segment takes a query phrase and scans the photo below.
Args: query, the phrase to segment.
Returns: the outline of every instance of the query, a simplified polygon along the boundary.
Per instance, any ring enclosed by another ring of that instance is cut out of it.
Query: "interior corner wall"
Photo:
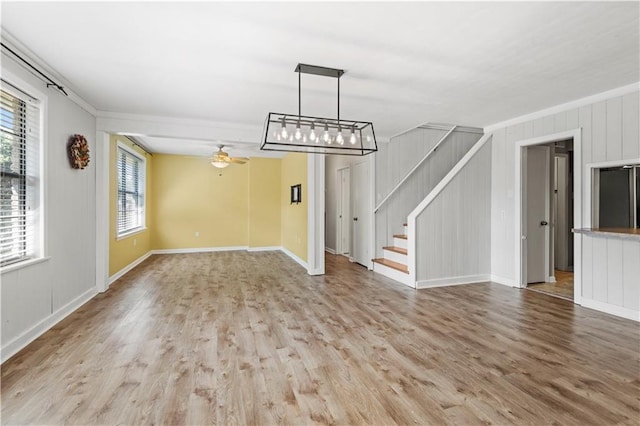
[[[2,77],[14,83],[12,76],[33,87],[47,96],[44,141],[44,173],[41,177],[45,192],[45,254],[47,260],[2,273],[0,291],[1,306],[0,310],[2,357],[3,361],[91,297],[96,294],[95,272],[96,264],[96,200],[95,189],[96,169],[94,156],[86,169],[71,169],[67,154],[67,144],[72,134],[82,134],[87,138],[91,155],[95,153],[96,120],[93,115],[81,108],[67,97],[55,89],[46,87],[45,83],[4,55],[2,61]]]
[[[281,186],[281,160],[268,158],[252,158],[248,164],[249,172],[249,205],[248,209],[249,231],[249,240],[248,244],[250,248],[271,247],[281,247],[281,210],[282,206],[281,199],[282,195]]]
[[[307,262],[307,219],[308,215],[307,208],[308,202],[307,167],[307,154],[293,153],[289,153],[282,160],[281,198],[282,214],[281,224],[282,228],[282,246],[303,261]],[[290,190],[292,185],[302,184],[302,202],[295,204],[290,203]]]
[[[637,161],[640,157],[639,106],[640,93],[636,90],[630,93],[549,115],[533,120],[498,129],[493,132],[492,152],[491,231],[491,271],[494,279],[507,284],[515,285],[518,272],[515,268],[516,243],[515,228],[515,193],[514,185],[516,181],[515,146],[518,141],[574,129],[581,128],[581,147],[582,163],[574,165],[575,170],[582,172],[582,217],[586,218],[586,213],[590,208],[586,194],[588,186],[587,164],[610,161]],[[634,268],[640,263],[640,241],[634,240],[626,241],[614,238],[582,236],[582,280],[582,304],[592,301],[599,305],[625,309],[637,313],[640,309],[640,282]],[[585,223],[584,227],[591,227],[590,223]]]
[[[119,135],[110,135],[109,146],[109,276],[113,276],[141,257],[148,253],[151,249],[151,230],[153,226],[153,219],[151,213],[153,209],[153,195],[151,189],[153,178],[153,156],[147,154],[136,146],[126,137]],[[145,223],[146,229],[131,235],[121,238],[117,238],[117,178],[116,174],[117,148],[118,143],[122,143],[146,158],[145,173]]]

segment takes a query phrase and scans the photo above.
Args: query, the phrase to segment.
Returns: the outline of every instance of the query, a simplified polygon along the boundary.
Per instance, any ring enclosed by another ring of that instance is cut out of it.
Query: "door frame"
[[[514,246],[515,254],[516,287],[523,288],[527,286],[523,265],[526,264],[524,257],[523,223],[526,228],[526,225],[523,221],[524,199],[524,186],[523,171],[527,172],[522,162],[527,159],[523,152],[529,146],[546,144],[562,140],[573,139],[574,165],[574,199],[573,204],[574,228],[583,228],[582,207],[582,183],[585,171],[582,162],[581,127],[571,130],[523,140],[515,142],[515,194],[514,198],[515,210],[514,220],[515,224]],[[574,234],[574,303],[580,304],[582,292],[582,234]]]
[[[554,238],[552,230],[555,224],[552,218],[554,205],[552,196],[553,184],[553,176],[551,159],[553,155],[552,147],[547,144],[542,144],[544,149],[545,159],[545,168],[544,185],[545,189],[544,196],[544,209],[548,224],[544,231],[544,276],[545,282],[555,282],[552,265],[554,254]],[[524,179],[528,174],[528,161],[529,149],[541,146],[540,144],[524,147],[522,155],[523,159],[522,174],[523,180],[523,188],[528,187],[528,179]],[[528,262],[524,260],[528,257],[528,243],[523,243],[522,270],[523,279],[527,286],[529,279]],[[527,195],[523,189],[522,196],[523,203],[522,214],[523,231],[528,230],[529,220],[528,213],[529,209],[523,206],[528,206]],[[528,237],[522,241],[528,241]]]
[[[345,248],[343,245],[342,241],[343,233],[343,224],[340,215],[346,220],[349,225],[349,245],[346,249],[347,254],[351,254],[351,227],[352,225],[350,220],[351,212],[351,206],[349,202],[349,213],[346,218],[344,214],[343,197],[343,191],[344,189],[342,181],[343,173],[348,171],[349,180],[348,184],[349,192],[349,199],[351,199],[351,165],[336,169],[337,190],[336,200],[340,208],[336,212],[336,254],[345,256]]]
[[[374,155],[368,155],[361,161],[354,161],[351,165],[351,177],[352,195],[354,192],[353,187],[355,180],[355,167],[359,164],[366,164],[368,168],[368,180],[366,183],[366,190],[368,193],[368,198],[369,202],[365,213],[368,217],[369,222],[369,226],[367,230],[368,236],[368,258],[364,266],[369,270],[373,270],[373,256],[375,253],[375,215],[374,211],[375,207],[375,159]],[[352,250],[349,255],[349,259],[351,262],[355,262],[354,254],[355,250],[355,238],[353,234],[353,228],[352,226],[351,245]],[[351,212],[352,217],[355,212],[355,207],[352,207]]]

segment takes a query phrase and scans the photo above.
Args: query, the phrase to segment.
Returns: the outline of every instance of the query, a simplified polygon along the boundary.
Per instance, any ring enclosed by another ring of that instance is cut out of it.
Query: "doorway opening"
[[[520,286],[529,289],[572,301],[579,299],[575,286],[574,267],[575,245],[573,232],[576,204],[575,187],[580,178],[574,174],[574,138],[560,139],[521,144],[521,168],[520,172],[521,184],[521,208],[520,221],[521,239]]]

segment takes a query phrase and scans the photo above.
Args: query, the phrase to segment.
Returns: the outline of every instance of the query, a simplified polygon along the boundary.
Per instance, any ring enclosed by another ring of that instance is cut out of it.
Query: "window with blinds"
[[[0,107],[0,267],[36,257],[40,254],[39,239],[40,165],[39,157],[40,141],[40,113],[39,102],[2,81]]]
[[[118,145],[117,154],[117,186],[118,190],[117,199],[118,210],[117,217],[117,234],[120,236],[136,231],[144,227],[145,211],[144,194],[145,184],[145,159],[128,149],[123,145]]]

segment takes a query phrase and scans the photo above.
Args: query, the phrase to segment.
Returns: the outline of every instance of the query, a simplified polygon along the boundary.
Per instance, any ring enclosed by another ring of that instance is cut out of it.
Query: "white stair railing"
[[[381,201],[374,209],[374,214],[378,212],[378,211],[386,202],[404,183],[425,161],[429,158],[448,137],[458,126],[454,125],[447,132],[426,154],[404,177]]]

